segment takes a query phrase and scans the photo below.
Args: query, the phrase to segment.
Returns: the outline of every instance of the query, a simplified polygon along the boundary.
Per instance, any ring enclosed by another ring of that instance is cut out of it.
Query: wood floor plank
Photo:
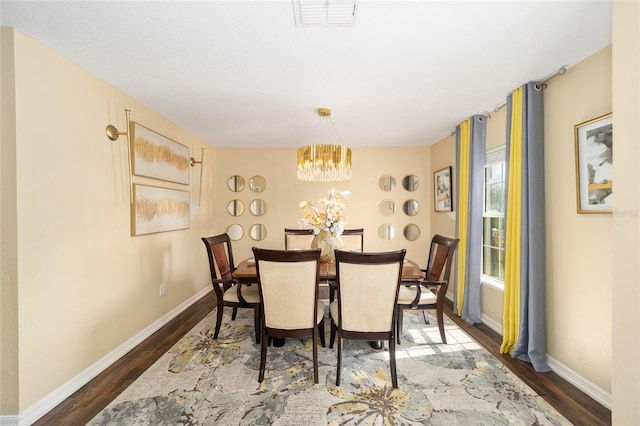
[[[215,306],[215,295],[211,292],[198,301],[111,366],[40,419],[33,425],[82,425],[91,420],[210,312]],[[452,313],[450,304],[444,311],[459,326],[475,340],[503,363],[511,371],[539,394],[574,425],[611,426],[611,412],[571,384],[554,373],[536,373],[529,364],[499,353],[501,338],[499,334],[482,324],[471,326]]]

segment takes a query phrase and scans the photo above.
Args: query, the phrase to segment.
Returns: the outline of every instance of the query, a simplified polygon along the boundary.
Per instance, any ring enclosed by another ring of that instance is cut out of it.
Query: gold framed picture
[[[135,122],[130,122],[132,174],[182,184],[189,184],[189,148]]]
[[[612,114],[611,113],[574,125],[576,161],[577,213],[611,213],[613,192],[612,169],[613,165],[612,158]]]
[[[436,212],[448,212],[453,211],[451,179],[452,167],[449,166],[434,172],[434,207]]]
[[[190,228],[190,193],[187,191],[137,184],[133,184],[133,190],[134,200],[131,211],[132,219],[132,225],[131,234],[134,236]]]

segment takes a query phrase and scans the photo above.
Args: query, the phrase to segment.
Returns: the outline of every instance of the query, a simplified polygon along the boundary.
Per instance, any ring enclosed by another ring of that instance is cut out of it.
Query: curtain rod
[[[545,77],[541,80],[534,83],[534,89],[539,91],[546,88],[546,83],[558,76],[564,75],[567,71],[568,67],[567,65],[562,65],[559,69]],[[487,111],[484,115],[489,118],[491,112],[497,113],[501,109],[506,106],[506,99],[505,101],[495,106],[492,111]],[[450,134],[451,137],[456,134],[455,129]]]
[[[547,82],[558,76],[564,75],[569,67],[565,65],[554,72],[543,78],[542,80],[535,82],[534,87],[535,90],[539,91],[545,88]],[[493,112],[497,112],[505,106],[506,106],[506,101],[505,101],[498,105],[493,108]],[[489,115],[488,111],[485,115]]]

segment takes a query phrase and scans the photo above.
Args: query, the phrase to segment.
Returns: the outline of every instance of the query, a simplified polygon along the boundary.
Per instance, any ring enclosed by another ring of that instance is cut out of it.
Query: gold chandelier
[[[351,149],[342,145],[332,144],[314,144],[304,146],[298,149],[297,154],[298,179],[311,182],[320,182],[343,181],[351,179]],[[337,135],[337,132],[330,117],[332,111],[328,108],[320,108],[317,113],[322,117],[328,117]]]

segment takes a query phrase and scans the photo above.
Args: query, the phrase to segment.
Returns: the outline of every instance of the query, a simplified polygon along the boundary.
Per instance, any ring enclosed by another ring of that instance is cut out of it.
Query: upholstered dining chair
[[[343,251],[336,251],[337,300],[330,304],[330,313],[332,318],[330,347],[332,347],[337,332],[338,355],[337,360],[336,386],[340,385],[343,339],[352,339],[375,341],[388,340],[390,367],[393,387],[397,389],[396,359],[395,355],[396,309],[398,290],[401,281],[403,262],[407,250],[375,253],[366,253]]]
[[[285,250],[307,250],[311,248],[311,242],[314,238],[314,234],[312,229],[298,229],[284,228]]]
[[[317,344],[319,339],[325,347],[324,332],[324,305],[319,299],[320,249],[294,251],[262,249],[254,247],[253,252],[255,258],[261,304],[261,356],[259,374],[259,383],[264,379],[268,343],[270,338],[304,337],[312,336],[314,383],[318,383],[318,363]]]
[[[231,241],[229,235],[225,233],[219,235],[201,238],[207,250],[209,262],[212,285],[216,295],[217,311],[214,339],[217,339],[220,331],[224,307],[233,307],[232,320],[235,319],[237,308],[249,308],[254,310],[254,319],[256,343],[260,343],[259,322],[260,318],[259,310],[260,300],[258,285],[249,285],[238,282],[231,276],[235,269]]]
[[[427,268],[422,270],[425,274],[425,278],[421,281],[408,283],[403,281],[398,294],[398,316],[397,327],[398,343],[401,342],[404,309],[415,309],[420,310],[435,309],[440,335],[443,343],[447,344],[443,320],[443,311],[444,301],[447,291],[455,252],[459,239],[446,237],[436,234],[431,241]],[[426,322],[428,322],[427,315],[423,312]]]
[[[364,228],[359,228],[357,229],[345,229],[340,237],[343,243],[343,251],[364,251]]]

